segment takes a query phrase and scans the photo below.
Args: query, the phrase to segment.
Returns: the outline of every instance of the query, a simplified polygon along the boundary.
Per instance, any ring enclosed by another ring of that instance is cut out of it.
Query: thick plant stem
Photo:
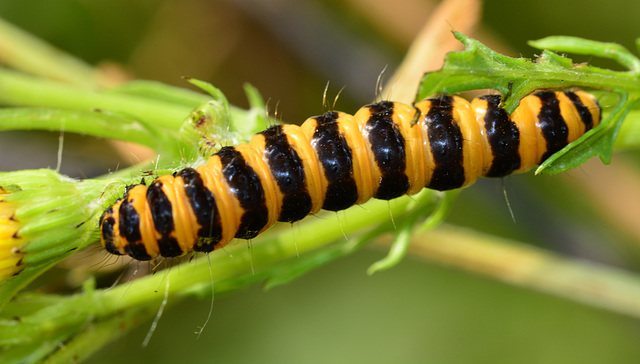
[[[598,264],[562,257],[556,254],[521,243],[451,226],[446,226],[413,235],[410,251],[413,255],[490,277],[519,286],[536,290],[588,305],[605,309],[634,317],[640,318],[640,276],[630,272]]]
[[[296,227],[292,239],[292,233],[287,228],[265,233],[264,239],[253,245],[250,252],[242,241],[234,246],[225,248],[224,252],[218,252],[211,256],[211,264],[217,268],[213,270],[213,279],[216,283],[216,291],[224,289],[224,285],[218,285],[217,282],[242,277],[250,281],[259,281],[272,276],[281,269],[273,266],[326,246],[370,225],[372,221],[384,221],[389,219],[389,205],[392,212],[399,216],[411,199],[406,197],[392,201],[390,205],[385,201],[376,201],[366,205],[367,212],[358,207],[348,210],[336,217],[326,214],[321,217]],[[144,302],[161,300],[161,295],[152,293],[163,285],[164,274],[157,274],[133,282],[129,285],[119,286],[103,293],[103,305],[110,308],[105,311],[125,309],[130,306],[135,306]],[[173,269],[167,274],[171,276],[171,296],[194,292],[198,286],[205,293],[209,290],[210,270],[203,258],[188,269]],[[318,262],[309,262],[314,266]],[[255,268],[252,273],[251,265]]]

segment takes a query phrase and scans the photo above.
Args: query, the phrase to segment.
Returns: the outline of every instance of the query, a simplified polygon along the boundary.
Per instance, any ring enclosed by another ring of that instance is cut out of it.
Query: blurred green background
[[[216,298],[212,320],[198,341],[193,333],[205,320],[210,302],[206,299],[183,303],[166,311],[148,348],[140,348],[149,324],[114,342],[88,361],[94,363],[173,362],[278,363],[619,363],[640,362],[640,328],[639,321],[409,257],[393,270],[367,277],[366,268],[387,253],[381,249],[371,248],[315,271],[287,285],[265,292],[258,287]],[[248,81],[258,88],[281,119],[295,124],[322,112],[322,94],[328,80],[332,96],[345,85],[336,108],[350,113],[376,97],[375,82],[385,65],[389,76],[401,60],[412,39],[433,10],[435,2],[414,0],[297,1],[293,0],[164,0],[0,0],[0,17],[99,67],[116,64],[135,78],[151,79],[185,87],[184,75],[209,81],[224,91],[234,105],[246,106],[241,84]],[[601,262],[637,271],[640,266],[637,231],[619,223],[619,216],[604,207],[618,190],[608,172],[583,168],[558,176],[535,177],[531,174],[481,182],[462,193],[448,221],[523,241],[578,258]],[[619,43],[633,49],[635,38],[640,36],[640,3],[620,0],[568,2],[548,1],[523,2],[492,0],[483,5],[483,19],[476,36],[513,56],[532,56],[536,51],[526,46],[526,41],[550,35],[571,35]],[[58,133],[5,133],[0,140],[0,170],[55,166]],[[66,134],[62,171],[76,177],[90,177],[116,169],[121,161],[105,142]],[[637,218],[640,207],[629,197],[618,213]],[[631,165],[638,165],[636,153],[628,152],[614,157]],[[512,221],[502,190],[507,190],[516,221]],[[595,189],[581,184],[582,178],[601,181]],[[601,65],[611,66],[598,60],[582,59]]]

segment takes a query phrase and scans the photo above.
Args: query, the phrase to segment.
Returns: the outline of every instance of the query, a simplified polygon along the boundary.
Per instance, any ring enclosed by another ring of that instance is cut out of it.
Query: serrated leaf
[[[577,37],[565,36],[551,36],[537,40],[528,42],[529,45],[535,48],[549,50],[559,52],[565,52],[577,54],[588,55],[614,60],[637,75],[640,71],[640,60],[632,54],[624,47],[616,43],[600,42]]]
[[[546,51],[535,61],[524,58],[513,58],[497,53],[476,40],[465,36],[460,33],[454,33],[455,37],[465,45],[465,51],[449,53],[445,58],[444,65],[441,70],[425,74],[421,82],[416,99],[418,101],[437,93],[455,93],[484,88],[495,89],[504,95],[504,107],[510,114],[514,111],[521,98],[537,90],[573,87],[593,88],[609,90],[637,88],[638,81],[634,74],[627,72],[618,72],[582,64],[576,65],[568,58],[551,51]],[[627,63],[632,63],[627,55]]]
[[[503,107],[507,112],[512,113],[523,97],[537,90],[573,87],[592,88],[614,91],[622,97],[614,110],[602,124],[548,159],[539,167],[536,173],[558,173],[576,167],[593,156],[597,156],[606,163],[610,161],[614,142],[622,122],[629,111],[638,105],[637,100],[640,94],[638,78],[640,71],[640,60],[618,44],[592,41],[574,37],[550,37],[531,42],[533,46],[546,49],[535,61],[523,58],[512,58],[495,52],[476,40],[454,32],[454,36],[464,44],[466,50],[447,54],[442,70],[425,74],[421,82],[416,100],[421,100],[431,95],[441,93],[454,93],[485,88],[497,90],[503,94]],[[623,72],[609,70],[583,64],[574,64],[571,59],[554,52],[570,52],[613,59],[630,70]]]

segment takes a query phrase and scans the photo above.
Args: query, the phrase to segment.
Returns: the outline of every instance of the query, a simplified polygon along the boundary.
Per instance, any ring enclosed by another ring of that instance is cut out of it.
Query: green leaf
[[[637,101],[640,96],[640,60],[619,44],[592,41],[574,37],[556,36],[530,42],[534,47],[546,48],[535,61],[523,58],[513,58],[502,55],[490,49],[478,41],[454,32],[454,36],[464,44],[466,50],[447,54],[442,70],[425,74],[421,82],[416,100],[421,100],[433,94],[442,93],[453,93],[486,88],[500,91],[503,95],[503,106],[507,112],[512,113],[523,97],[537,90],[573,87],[592,88],[612,91],[620,96],[620,100],[608,117],[603,121],[601,126],[591,131],[544,162],[536,173],[558,173],[576,167],[594,155],[606,163],[610,161],[614,142],[623,121],[628,112],[638,105]],[[574,64],[571,59],[560,55],[554,51],[575,53],[612,59],[630,70],[621,72],[591,66],[584,64]]]
[[[640,60],[632,54],[624,47],[618,44],[614,43],[593,41],[577,37],[565,36],[551,36],[537,40],[528,42],[529,45],[538,49],[543,49],[560,52],[565,52],[577,54],[588,55],[614,60],[631,71],[636,76],[640,71]]]
[[[639,86],[636,75],[628,72],[618,72],[582,64],[576,66],[570,59],[547,50],[535,61],[523,58],[511,58],[495,52],[476,40],[467,37],[454,31],[454,36],[466,46],[464,51],[450,53],[446,56],[443,68],[439,71],[427,73],[422,79],[416,99],[418,101],[438,93],[453,93],[486,88],[500,91],[504,96],[504,107],[510,114],[514,111],[521,98],[537,90],[573,87],[583,87],[607,90],[638,90]],[[618,57],[631,66],[640,61],[618,49]],[[588,53],[596,56],[605,51]],[[613,47],[608,43],[609,50]],[[581,49],[586,50],[584,44]]]
[[[577,167],[593,156],[598,156],[604,164],[609,164],[612,156],[614,143],[625,117],[638,101],[638,97],[630,98],[625,94],[620,94],[621,99],[616,107],[602,123],[599,127],[592,129],[580,138],[547,159],[539,166],[535,173],[556,174]]]

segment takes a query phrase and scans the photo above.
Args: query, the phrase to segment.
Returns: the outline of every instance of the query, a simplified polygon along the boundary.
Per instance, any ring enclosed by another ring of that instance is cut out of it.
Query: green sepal
[[[0,308],[14,296],[16,292],[52,266],[77,250],[95,241],[94,231],[97,225],[97,218],[104,207],[94,202],[101,194],[107,182],[100,180],[90,180],[80,181],[69,178],[47,169],[0,173],[0,186],[10,186],[11,193],[3,195],[4,200],[11,203],[14,209],[13,217],[20,225],[16,233],[23,246],[11,257],[20,256],[21,260],[18,266],[20,270],[15,275],[0,282]]]

